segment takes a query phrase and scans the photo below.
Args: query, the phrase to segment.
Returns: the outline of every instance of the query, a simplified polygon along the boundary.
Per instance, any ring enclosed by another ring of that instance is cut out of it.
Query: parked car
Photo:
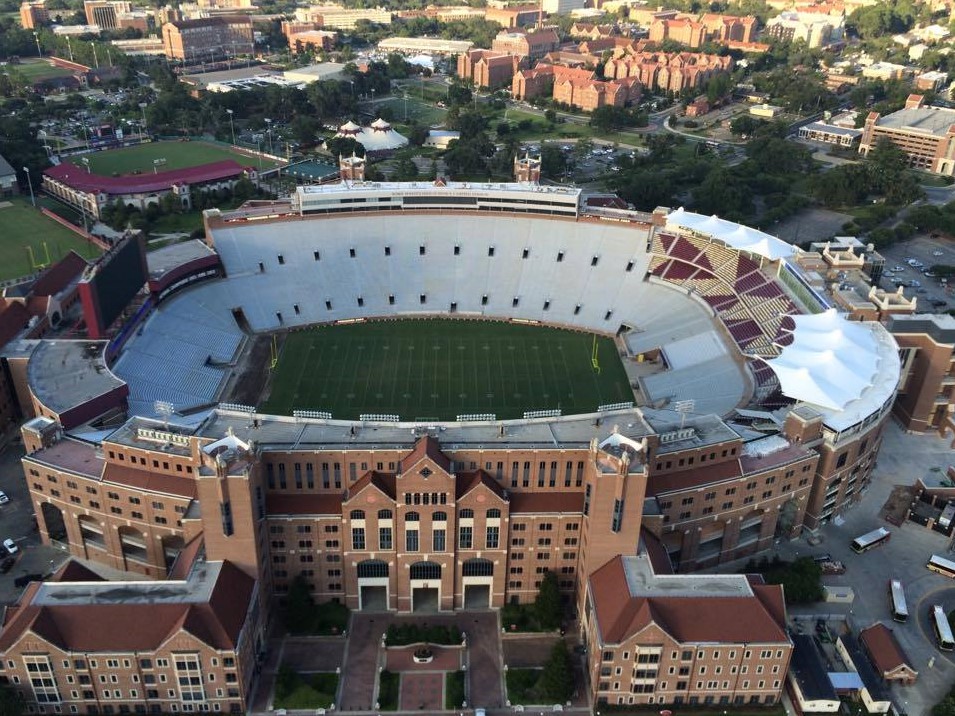
[[[7,496],[5,492],[1,491],[0,492],[0,505],[6,504],[10,502],[10,498]]]
[[[13,539],[8,538],[3,541],[3,546],[9,555],[14,555],[20,551]]]

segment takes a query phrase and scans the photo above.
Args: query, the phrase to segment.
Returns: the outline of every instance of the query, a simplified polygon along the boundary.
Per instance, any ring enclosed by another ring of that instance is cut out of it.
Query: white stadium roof
[[[340,127],[336,137],[351,137],[357,140],[368,151],[382,151],[395,149],[408,145],[408,139],[394,130],[389,123],[379,117],[367,127],[362,128],[350,121]]]
[[[708,216],[686,211],[681,207],[667,216],[667,224],[699,233],[708,235],[725,243],[734,249],[759,255],[772,260],[790,257],[794,252],[794,248],[789,243],[758,230],[713,216]]]
[[[826,414],[825,423],[833,429],[840,430],[850,427],[878,410],[894,394],[899,376],[900,364],[896,342],[880,324],[872,322],[850,322],[832,309],[819,314],[789,316],[795,324],[792,343],[784,348],[777,358],[766,361],[779,378],[782,391],[786,396],[821,408]]]

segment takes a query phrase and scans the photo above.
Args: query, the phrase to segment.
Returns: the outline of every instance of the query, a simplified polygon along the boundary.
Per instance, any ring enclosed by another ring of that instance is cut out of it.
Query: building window
[[[415,552],[419,551],[419,533],[417,529],[412,530],[406,530],[406,551],[411,552]]]

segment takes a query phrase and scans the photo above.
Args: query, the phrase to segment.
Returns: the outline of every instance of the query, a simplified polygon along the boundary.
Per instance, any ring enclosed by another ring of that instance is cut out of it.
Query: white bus
[[[932,619],[939,649],[946,651],[952,651],[955,647],[955,640],[946,614],[942,606],[935,604],[932,608]]]
[[[899,580],[891,580],[889,583],[889,594],[891,605],[891,612],[894,621],[902,623],[907,622],[908,614],[904,590],[902,584]]]
[[[944,576],[951,578],[955,578],[955,562],[936,555],[932,555],[926,566],[927,568]]]
[[[891,538],[891,532],[885,528],[881,527],[852,540],[851,547],[856,553],[863,553],[875,547],[885,544]]]

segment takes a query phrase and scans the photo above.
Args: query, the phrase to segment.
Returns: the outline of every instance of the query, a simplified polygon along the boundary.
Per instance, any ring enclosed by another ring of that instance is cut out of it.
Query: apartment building
[[[553,100],[587,112],[606,106],[624,107],[634,102],[638,102],[641,95],[642,86],[638,78],[628,78],[606,81],[578,79],[570,77],[556,78],[553,85]]]
[[[88,25],[95,25],[104,30],[114,30],[120,28],[119,16],[132,13],[132,4],[126,0],[84,0],[84,10]]]
[[[589,81],[594,79],[594,71],[541,62],[535,68],[527,70],[520,70],[514,74],[511,90],[513,98],[520,100],[530,99],[539,96],[549,95],[553,92],[555,82],[560,80],[571,79],[582,81]]]
[[[604,76],[609,79],[637,78],[642,85],[676,93],[686,90],[702,88],[714,74],[731,72],[734,66],[733,57],[687,52],[670,53],[660,52],[620,52],[617,57],[609,59],[605,65]]]
[[[859,151],[866,156],[883,137],[889,140],[905,153],[911,167],[946,176],[955,176],[955,110],[939,107],[925,106],[923,95],[914,94],[909,96],[904,108],[884,116],[877,112],[870,112],[865,121]]]
[[[26,0],[21,3],[19,12],[21,25],[24,29],[34,29],[50,24],[50,16],[44,0]]]
[[[545,28],[539,30],[515,32],[500,32],[492,42],[491,51],[517,56],[523,64],[532,64],[548,53],[557,50],[561,43],[555,29]]]
[[[955,398],[952,391],[955,384],[955,318],[946,314],[914,314],[890,317],[887,327],[899,344],[902,357],[902,375],[898,395],[893,408],[894,415],[906,429],[915,431],[938,430],[943,429]]]
[[[512,54],[482,49],[473,49],[458,55],[457,64],[457,74],[460,78],[473,81],[475,87],[484,88],[495,88],[505,86],[511,82],[512,78],[520,65],[520,58]]]
[[[123,581],[122,589],[77,563],[69,562],[47,582],[31,582],[16,604],[6,609],[0,631],[3,681],[21,697],[30,713],[62,713],[67,704],[70,713],[91,714],[209,711],[234,714],[247,713],[250,694],[258,672],[259,655],[266,641],[256,580],[227,561],[184,560],[190,555],[184,554],[183,574],[165,582]]]
[[[251,55],[254,51],[254,41],[251,19],[247,16],[218,16],[204,19],[172,21],[162,26],[162,37],[166,58],[182,60],[189,63],[212,57],[234,57],[240,55]]]
[[[698,48],[706,41],[707,29],[705,25],[688,17],[671,19],[656,19],[651,23],[649,31],[649,41],[656,43],[671,40],[688,46],[692,48]]]
[[[787,633],[785,604],[781,587],[742,575],[673,575],[656,572],[649,550],[633,556],[617,556],[590,575],[579,610],[586,657],[585,673],[595,705],[655,705],[727,707],[749,705],[772,705],[779,701],[793,647]]]

